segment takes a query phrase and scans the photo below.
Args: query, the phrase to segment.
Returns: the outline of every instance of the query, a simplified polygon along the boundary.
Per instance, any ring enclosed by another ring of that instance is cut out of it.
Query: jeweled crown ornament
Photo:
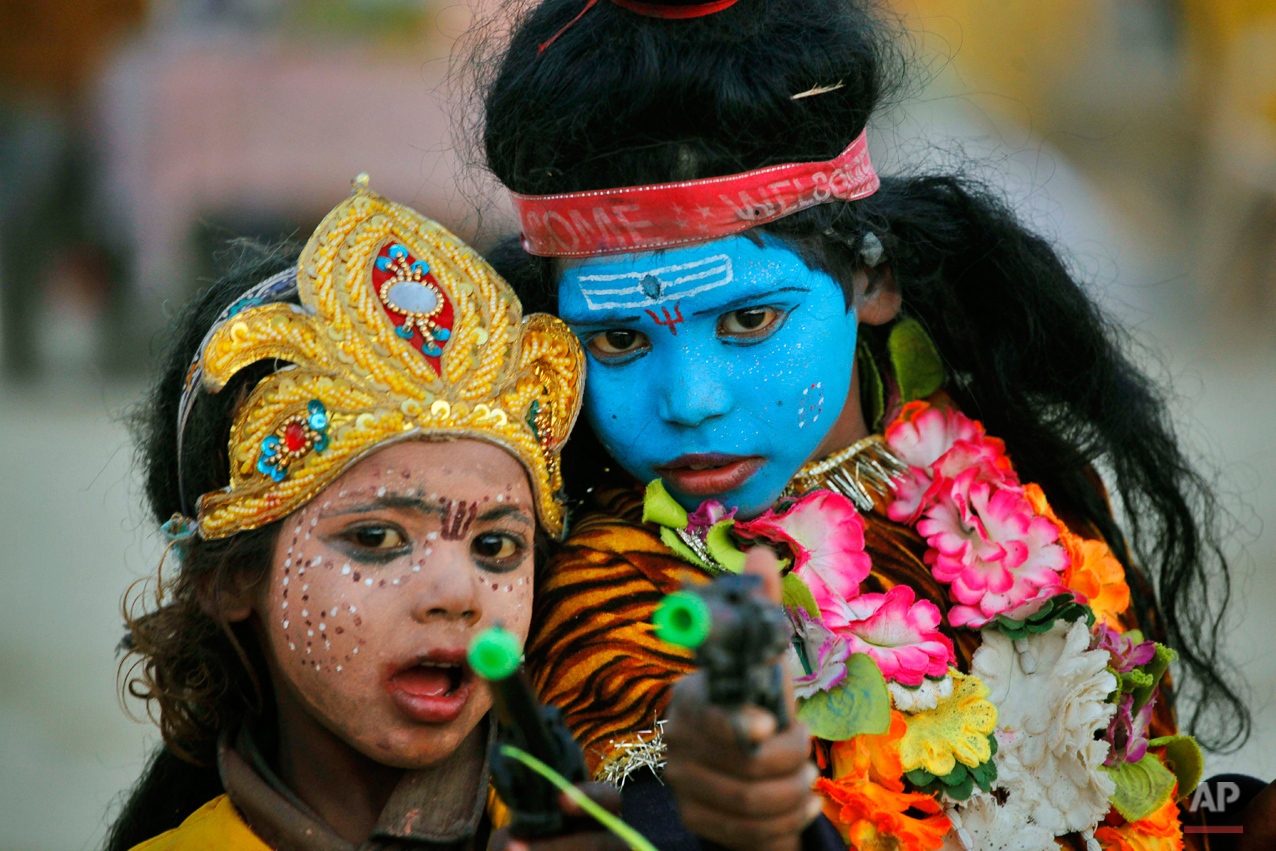
[[[230,485],[199,498],[198,525],[203,538],[219,538],[278,520],[310,500],[344,470],[382,444],[399,440],[475,438],[500,445],[520,460],[529,473],[542,523],[555,536],[562,533],[560,452],[580,410],[584,363],[580,344],[564,323],[547,315],[522,316],[520,303],[508,286],[481,257],[440,225],[369,191],[366,175],[359,175],[351,197],[328,214],[305,246],[297,267],[299,305],[275,302],[236,312],[209,335],[198,370],[205,391],[218,392],[245,366],[274,358],[289,364],[260,381],[237,410],[230,438]]]

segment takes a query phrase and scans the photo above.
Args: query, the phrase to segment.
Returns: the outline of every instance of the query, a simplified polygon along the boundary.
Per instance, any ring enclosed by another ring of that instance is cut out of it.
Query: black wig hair
[[[270,712],[273,701],[263,659],[249,631],[241,625],[230,627],[207,613],[208,589],[235,576],[259,577],[270,565],[278,523],[218,540],[193,540],[165,558],[181,561],[173,579],[159,577],[156,607],[135,613],[143,595],[126,597],[125,617],[129,632],[120,646],[128,654],[121,666],[122,686],[130,696],[146,700],[153,715],[157,713],[163,739],[125,799],[104,843],[105,851],[124,851],[181,823],[190,813],[224,791],[216,764],[217,738],[222,729],[235,725],[248,712]],[[235,405],[274,366],[260,363],[241,372],[219,394],[201,394],[188,418],[180,467],[177,461],[177,416],[182,392],[194,353],[217,317],[254,285],[297,262],[298,250],[292,245],[271,246],[238,239],[224,252],[225,275],[202,292],[177,319],[150,396],[138,407],[132,419],[138,462],[144,473],[145,498],[152,516],[160,524],[177,513],[191,515],[197,496],[229,484],[228,443]]]
[[[946,363],[948,390],[962,408],[1005,441],[1023,479],[1040,483],[1061,515],[1082,519],[1098,529],[1125,566],[1140,622],[1152,636],[1162,636],[1181,654],[1181,685],[1193,698],[1189,727],[1208,748],[1238,747],[1248,737],[1250,714],[1226,678],[1217,645],[1231,588],[1212,492],[1184,455],[1160,392],[1128,357],[1126,336],[1106,318],[1048,241],[1026,229],[994,192],[956,173],[884,178],[880,191],[864,200],[823,204],[761,227],[791,243],[810,262],[848,285],[866,233],[878,235],[903,295],[904,311],[928,329]],[[725,175],[781,163],[831,159],[861,132],[882,101],[903,91],[908,44],[874,0],[740,0],[722,12],[688,20],[651,19],[600,1],[543,50],[538,49],[580,12],[585,0],[545,0],[531,7],[516,2],[508,48],[479,83],[484,109],[483,142],[489,168],[512,191],[531,194],[573,192]],[[556,308],[553,262],[529,256],[511,242],[489,257],[514,286],[529,311]],[[600,483],[599,445],[582,423],[563,456],[569,489],[577,496]],[[1105,469],[1128,518],[1128,529],[1119,529],[1092,470]],[[828,91],[794,99],[818,86]]]

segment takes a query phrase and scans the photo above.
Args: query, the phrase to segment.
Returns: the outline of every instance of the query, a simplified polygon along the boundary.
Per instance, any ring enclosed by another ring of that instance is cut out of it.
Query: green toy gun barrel
[[[540,705],[521,666],[522,649],[517,638],[498,625],[478,634],[469,645],[467,656],[470,667],[479,677],[487,681],[493,700],[493,711],[498,723],[498,742],[494,743],[490,759],[492,780],[501,798],[512,812],[511,835],[523,838],[543,838],[561,834],[566,827],[558,804],[558,791],[546,780],[500,752],[499,744],[513,745],[551,767],[570,782],[579,783],[587,779],[583,755],[556,708]]]
[[[695,662],[705,673],[710,703],[729,708],[747,704],[757,705],[775,714],[781,728],[787,726],[788,715],[783,686],[783,671],[774,660],[786,650],[793,633],[782,607],[758,599],[752,594],[762,581],[760,577],[744,574],[727,574],[706,585],[690,586],[666,596],[652,618],[658,638],[695,651]]]

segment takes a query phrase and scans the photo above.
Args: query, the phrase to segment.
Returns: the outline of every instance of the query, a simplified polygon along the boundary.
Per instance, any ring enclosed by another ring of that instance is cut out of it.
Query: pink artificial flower
[[[1125,673],[1150,662],[1154,658],[1156,650],[1156,641],[1147,640],[1137,644],[1129,637],[1120,633],[1106,624],[1100,623],[1095,630],[1091,648],[1107,650],[1111,658],[1111,667],[1119,673]]]
[[[1046,584],[1032,592],[1030,583],[1018,577],[1015,586],[1007,596],[1017,599],[1023,598],[1025,594],[1030,595],[1020,603],[995,614],[986,614],[981,607],[956,604],[949,608],[948,619],[950,626],[978,629],[985,626],[999,614],[1015,620],[1024,620],[1037,612],[1052,598],[1060,594],[1072,594],[1070,590],[1061,584]],[[997,607],[998,599],[988,600],[990,609]]]
[[[793,679],[795,695],[799,698],[807,699],[819,692],[831,690],[845,681],[847,674],[847,660],[851,653],[846,641],[830,631],[818,620],[799,608],[797,612],[798,623],[796,631],[800,638],[808,665],[813,665],[812,673]]]
[[[950,639],[938,630],[941,617],[939,609],[930,601],[916,600],[912,587],[899,584],[883,594],[873,593],[863,594],[846,603],[844,612],[853,619],[842,622],[825,622],[836,635],[844,639],[850,651],[865,653],[874,659],[885,678],[912,687],[921,685],[925,677],[939,678],[944,676],[955,662],[954,648]]]
[[[1059,543],[1059,528],[1047,518],[1037,515],[1022,490],[1016,486],[1003,486],[984,480],[976,467],[957,475],[937,497],[916,526],[932,549],[926,553],[926,561],[939,581],[951,584],[953,597],[962,605],[977,607],[978,613],[959,612],[958,619],[968,623],[1007,612],[1038,596],[1043,587],[1062,585],[1059,574],[1068,564],[1067,552]]]
[[[702,538],[711,527],[721,521],[733,518],[738,509],[734,507],[728,510],[723,504],[716,500],[709,499],[701,503],[699,507],[688,515],[687,531]]]
[[[1146,754],[1150,743],[1147,736],[1156,697],[1156,692],[1137,712],[1133,712],[1133,694],[1124,694],[1116,712],[1103,738],[1112,746],[1104,765],[1112,766],[1121,761],[1129,763],[1139,762]]]
[[[884,435],[887,444],[898,458],[913,467],[928,468],[950,450],[956,442],[962,440],[973,441],[983,437],[984,431],[981,425],[952,409],[933,406],[924,401],[914,401],[905,406],[898,417],[887,429]]]
[[[816,490],[804,496],[780,514],[771,509],[753,521],[735,523],[734,531],[744,538],[759,538],[789,546],[794,556],[792,572],[806,583],[825,619],[846,620],[844,604],[859,593],[859,584],[871,571],[870,557],[865,553],[864,522],[848,498],[826,490]]]
[[[955,410],[937,408],[921,401],[907,405],[900,417],[886,430],[886,443],[898,457],[909,465],[909,470],[895,480],[895,499],[887,508],[887,515],[897,522],[914,523],[935,500],[950,480],[973,469],[978,470],[977,479],[1007,485],[1018,485],[1018,480],[1005,453],[1004,442],[986,436],[982,426]]]

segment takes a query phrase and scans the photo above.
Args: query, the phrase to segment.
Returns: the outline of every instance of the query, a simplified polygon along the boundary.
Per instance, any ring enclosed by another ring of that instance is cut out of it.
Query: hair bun
[[[708,3],[701,0],[657,0],[653,2],[643,2],[643,0],[611,0],[615,5],[644,16],[670,19],[683,19],[706,16],[723,10],[735,4],[739,0],[712,0]]]

